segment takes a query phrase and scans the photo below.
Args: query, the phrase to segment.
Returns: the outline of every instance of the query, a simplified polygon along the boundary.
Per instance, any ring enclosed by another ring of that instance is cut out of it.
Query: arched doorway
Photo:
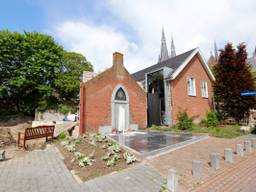
[[[124,87],[119,85],[114,90],[112,94],[112,127],[116,129],[120,132],[121,131],[127,131],[129,124],[129,99],[128,94]]]

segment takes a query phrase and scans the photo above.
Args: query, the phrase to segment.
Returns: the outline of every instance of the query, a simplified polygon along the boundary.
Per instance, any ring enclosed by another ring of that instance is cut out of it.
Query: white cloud
[[[245,42],[249,49],[249,55],[256,43],[256,25],[254,25],[256,14],[255,10],[256,6],[256,1],[252,0],[246,0],[242,2],[238,0],[193,0],[189,1],[185,0],[164,0],[160,1],[150,0],[110,0],[105,2],[106,7],[111,14],[112,19],[118,19],[127,28],[131,29],[133,36],[118,26],[111,24],[100,25],[82,20],[76,22],[66,21],[58,24],[56,28],[57,37],[71,50],[85,54],[95,67],[96,71],[103,70],[107,67],[111,66],[112,60],[111,56],[114,51],[122,51],[125,55],[125,65],[130,72],[134,72],[137,70],[153,64],[157,61],[160,48],[161,29],[164,25],[168,46],[170,46],[171,34],[173,34],[177,53],[183,52],[193,48],[199,46],[207,58],[210,52],[213,48],[213,43],[215,39],[221,49],[227,41],[234,42],[235,45],[240,42]]]
[[[137,51],[138,48],[135,42],[128,41],[125,36],[121,33],[107,26],[98,26],[84,22],[73,22],[70,21],[59,24],[55,29],[57,38],[59,38],[68,50],[83,53],[87,58],[90,61],[94,64],[94,69],[97,71],[101,71],[108,67],[110,67],[112,63],[112,53],[116,51],[122,52],[127,54],[131,54]]]
[[[110,0],[108,5],[115,15],[122,18],[126,23],[136,30],[140,39],[143,39],[144,46],[148,46],[153,45],[152,49],[148,51],[156,55],[159,48],[159,43],[161,26],[164,25],[167,38],[170,45],[170,39],[171,33],[173,33],[176,46],[178,53],[185,51],[195,46],[199,46],[207,57],[213,48],[213,43],[215,39],[221,48],[228,40],[235,43],[245,42],[247,44],[249,53],[256,44],[256,25],[254,25],[256,17],[256,1],[252,0],[246,0],[242,1],[236,0],[181,0],[164,0],[160,1],[150,0],[121,0]]]

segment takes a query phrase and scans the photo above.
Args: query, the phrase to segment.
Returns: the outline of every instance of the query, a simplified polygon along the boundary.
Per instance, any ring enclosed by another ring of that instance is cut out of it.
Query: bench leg
[[[27,149],[26,145],[26,141],[24,137],[24,140],[23,145],[24,149]]]
[[[48,142],[48,137],[46,137],[46,142]]]
[[[18,132],[18,142],[17,140],[18,144],[17,144],[19,148],[20,144],[20,132]]]

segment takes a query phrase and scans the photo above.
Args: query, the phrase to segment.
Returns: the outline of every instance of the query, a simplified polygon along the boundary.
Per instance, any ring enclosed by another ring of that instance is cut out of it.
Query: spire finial
[[[176,56],[176,52],[173,38],[173,33],[171,36],[171,58]]]
[[[165,35],[164,31],[164,27],[162,27],[162,33],[161,42],[161,46],[159,58],[158,62],[164,61],[164,60],[168,59],[169,55],[168,57],[168,52],[167,48]]]
[[[214,54],[216,61],[218,58],[218,51],[216,41],[215,39],[214,44],[214,50],[215,56]]]

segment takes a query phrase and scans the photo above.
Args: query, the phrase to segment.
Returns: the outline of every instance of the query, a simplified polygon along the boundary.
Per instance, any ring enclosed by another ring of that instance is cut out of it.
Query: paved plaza
[[[14,192],[16,191],[23,192],[78,192],[82,191],[89,192],[118,192],[123,191],[144,192],[155,192],[159,191],[163,181],[161,176],[146,165],[138,165],[120,172],[98,178],[82,183],[77,182],[62,160],[60,155],[54,146],[51,146],[44,150],[35,150],[20,157],[14,158],[0,163],[0,192]]]
[[[256,156],[256,151],[255,149],[250,153],[245,152],[245,157],[239,157],[234,153],[234,164],[228,164],[222,158],[220,165],[221,169],[217,171],[213,170],[209,165],[209,153],[212,151],[220,153],[223,157],[223,151],[225,147],[230,147],[234,151],[236,143],[243,143],[244,140],[252,138],[252,136],[233,139],[220,139],[211,137],[205,140],[189,145],[185,147],[154,158],[145,160],[141,163],[131,168],[104,176],[100,177],[84,182],[77,180],[67,168],[64,163],[61,155],[54,145],[47,145],[46,149],[42,150],[35,150],[19,156],[15,156],[8,160],[0,162],[0,192],[12,192],[16,191],[23,192],[80,192],[84,191],[89,192],[127,192],[131,191],[136,192],[159,192],[162,184],[167,175],[167,170],[174,167],[178,170],[179,178],[179,192],[187,191],[202,192],[212,191],[221,192],[236,192],[240,191],[245,192],[252,192],[256,187],[256,166],[255,162]],[[203,175],[201,180],[197,180],[191,176],[191,163],[193,159],[197,159],[203,162]]]

